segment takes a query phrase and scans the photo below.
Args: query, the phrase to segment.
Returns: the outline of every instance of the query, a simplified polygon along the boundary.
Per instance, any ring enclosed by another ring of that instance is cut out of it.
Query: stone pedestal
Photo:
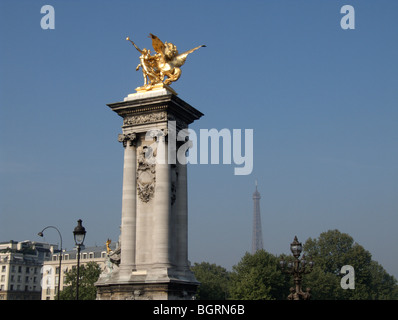
[[[124,147],[124,161],[120,247],[120,264],[107,268],[96,284],[97,288],[97,299],[115,300],[126,299],[154,299],[159,300],[192,299],[199,284],[190,270],[188,259],[188,237],[187,170],[186,165],[178,162],[177,149],[187,142],[175,139],[180,130],[187,129],[189,124],[200,118],[203,114],[178,97],[166,85],[156,90],[132,94],[125,98],[123,102],[108,104],[111,109],[123,118],[122,134],[118,136]]]

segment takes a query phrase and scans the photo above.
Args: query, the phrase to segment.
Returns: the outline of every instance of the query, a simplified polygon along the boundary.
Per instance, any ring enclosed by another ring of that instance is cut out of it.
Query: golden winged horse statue
[[[150,50],[145,49],[141,50],[129,37],[125,39],[131,42],[136,49],[141,53],[140,62],[136,69],[137,71],[141,66],[144,78],[144,86],[148,87],[148,90],[152,88],[155,84],[163,83],[167,85],[179,79],[181,75],[181,71],[180,67],[184,64],[189,54],[202,47],[206,47],[205,45],[201,45],[180,54],[179,53],[175,45],[167,42],[163,43],[157,36],[150,33],[149,37],[152,39],[152,45],[156,53],[155,55],[150,55]]]

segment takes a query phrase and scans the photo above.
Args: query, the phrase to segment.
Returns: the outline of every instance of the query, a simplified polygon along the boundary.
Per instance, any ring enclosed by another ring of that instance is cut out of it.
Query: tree
[[[372,259],[371,254],[360,245],[349,235],[336,230],[330,230],[320,234],[319,238],[313,239],[309,238],[304,245],[303,254],[308,262],[311,256],[315,264],[311,273],[303,275],[302,285],[303,291],[307,287],[311,288],[311,300],[334,300],[387,299],[398,299],[398,287],[397,280],[386,272],[382,266]],[[277,299],[286,300],[289,293],[289,288],[293,286],[293,276],[282,273],[279,264],[281,257],[287,262],[294,260],[293,255],[278,257],[259,249],[255,254],[246,253],[238,264],[233,267],[233,271],[229,273],[223,268],[214,264],[205,263],[197,264],[192,268],[198,280],[202,283],[199,288],[198,299],[222,299],[226,297],[239,300]],[[342,267],[347,265],[352,266],[355,272],[354,278],[355,282],[355,289],[342,289],[341,282],[344,275],[340,274]]]
[[[207,262],[203,262],[201,263],[195,263],[193,267],[191,268],[194,273],[197,280],[201,283],[196,294],[196,298],[202,300],[222,300],[226,299],[228,295],[229,273],[226,269],[222,267],[215,264],[211,264]]]
[[[388,300],[393,299],[398,300],[398,289],[397,280],[392,276],[387,273],[382,266],[375,261],[371,261],[370,267],[371,279],[371,289],[372,287],[371,295],[371,299],[380,300]]]
[[[286,299],[289,292],[289,282],[287,277],[281,271],[279,267],[279,259],[275,256],[263,250],[259,250],[254,254],[246,253],[245,255],[237,265],[233,266],[233,270],[231,276],[230,295],[232,299],[249,300],[263,300]]]
[[[98,279],[101,272],[100,266],[95,262],[89,262],[86,264],[80,266],[79,293],[79,300],[96,300],[96,288],[94,284]],[[60,292],[60,300],[74,300],[76,297],[76,286],[77,272],[77,268],[73,268],[65,274],[67,286]]]
[[[398,289],[396,279],[386,273],[384,269],[376,262],[371,259],[371,254],[360,245],[354,242],[353,238],[347,234],[336,230],[329,230],[329,231],[321,233],[318,239],[313,239],[309,238],[304,245],[304,252],[307,257],[311,256],[315,263],[314,270],[303,279],[303,287],[308,285],[312,290],[312,298],[325,300],[328,299],[349,299],[353,300],[368,299],[398,299],[397,291]],[[339,272],[344,265],[351,265],[355,271],[355,289],[342,289],[340,283],[343,276]]]

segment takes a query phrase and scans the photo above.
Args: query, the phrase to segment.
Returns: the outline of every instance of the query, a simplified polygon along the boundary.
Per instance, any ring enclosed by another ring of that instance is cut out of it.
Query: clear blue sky
[[[103,245],[108,237],[117,242],[120,227],[123,148],[116,138],[123,122],[105,104],[120,101],[142,83],[142,72],[135,72],[139,54],[125,39],[128,35],[141,47],[152,48],[148,33],[155,33],[161,40],[173,42],[181,52],[204,43],[208,46],[189,56],[180,80],[172,85],[181,97],[206,115],[193,125],[193,129],[254,129],[254,169],[250,176],[234,176],[234,165],[189,165],[189,255],[192,262],[208,261],[231,269],[251,247],[254,180],[259,182],[265,250],[275,254],[288,253],[290,243],[295,235],[302,241],[333,228],[349,234],[392,274],[398,277],[398,152],[397,148],[398,136],[398,1],[337,0],[323,1],[150,1],[31,1],[1,0],[0,5],[0,241],[38,239],[37,232],[47,225],[57,226],[63,235],[65,248],[71,249],[73,245],[72,231],[80,217],[87,230],[86,245]],[[342,30],[340,7],[349,3],[355,8],[356,30]],[[55,30],[42,30],[40,9],[45,3],[55,7]],[[48,242],[59,242],[57,233],[48,229],[45,235]]]

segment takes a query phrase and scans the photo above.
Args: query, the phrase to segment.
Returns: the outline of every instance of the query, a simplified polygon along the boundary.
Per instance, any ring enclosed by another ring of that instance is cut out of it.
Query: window
[[[29,267],[26,267],[26,273],[29,273]]]
[[[18,269],[18,273],[21,273],[22,271],[22,266],[19,266]]]
[[[2,266],[2,272],[6,272],[6,266]]]

